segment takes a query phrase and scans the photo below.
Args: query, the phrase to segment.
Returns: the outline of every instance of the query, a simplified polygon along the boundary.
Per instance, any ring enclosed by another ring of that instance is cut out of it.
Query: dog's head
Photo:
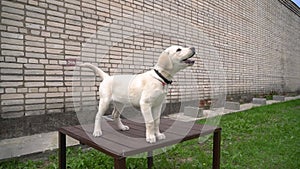
[[[177,72],[189,66],[195,65],[193,64],[196,62],[190,59],[195,55],[195,48],[193,47],[186,48],[181,46],[171,46],[164,50],[159,57],[158,62],[156,65],[157,66],[173,75]]]

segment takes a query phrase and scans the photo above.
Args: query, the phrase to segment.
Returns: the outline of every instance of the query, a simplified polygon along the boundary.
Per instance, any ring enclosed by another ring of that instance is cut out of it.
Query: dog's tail
[[[88,63],[84,63],[79,65],[81,67],[87,67],[91,69],[103,79],[105,79],[110,76],[99,68],[92,64]]]

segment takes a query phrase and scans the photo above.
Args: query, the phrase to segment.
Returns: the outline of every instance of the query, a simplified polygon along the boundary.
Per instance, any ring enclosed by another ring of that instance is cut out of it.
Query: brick
[[[1,100],[17,99],[21,99],[25,97],[24,96],[23,94],[2,94],[1,96]]]
[[[44,65],[40,64],[24,64],[24,67],[27,69],[43,69],[44,67]]]
[[[48,8],[48,3],[40,2],[39,1],[39,6],[43,8]]]
[[[46,58],[44,53],[34,53],[30,52],[26,52],[25,56],[28,57],[32,58],[36,58],[41,59],[42,58]],[[39,63],[37,62],[32,62],[32,61],[31,59],[29,63]],[[40,49],[44,49],[42,48],[37,48]],[[36,51],[34,52],[38,52],[38,51]],[[40,52],[42,51],[39,51]]]
[[[24,20],[24,16],[20,15],[13,14],[5,12],[2,12],[1,15],[3,18],[11,19],[17,21],[19,21]]]
[[[49,61],[48,59],[39,59],[39,63],[42,64],[47,65],[45,64],[49,64],[48,60]]]
[[[7,31],[10,32],[19,32],[19,28],[14,26],[7,26]]]
[[[63,49],[64,47],[65,46],[61,44],[47,43],[46,46],[48,48],[52,48]]]
[[[11,44],[20,45],[24,45],[24,41],[22,39],[18,39],[4,38],[2,36],[1,41],[3,44]]]
[[[38,1],[34,0],[28,0],[28,4],[36,6],[38,5]]]
[[[65,0],[65,2],[77,5],[80,5],[81,3],[81,1],[79,0]]]
[[[58,70],[62,70],[62,66],[58,65],[46,65],[46,69],[53,69]]]
[[[19,81],[23,80],[23,76],[21,75],[0,75],[0,80],[5,81]]]
[[[63,81],[63,76],[46,76],[46,81]]]
[[[35,23],[42,25],[46,24],[44,23],[46,22],[42,19],[39,19],[30,17],[27,16],[25,20],[26,22]]]
[[[10,63],[0,62],[0,68],[23,68],[23,64],[15,63]]]
[[[29,110],[25,111],[25,116],[41,115],[45,114],[46,111],[44,110],[32,110],[28,111]]]
[[[48,20],[47,25],[50,25],[55,27],[64,28],[65,26],[65,24],[64,23],[60,23],[56,21],[52,22],[54,21],[49,21]]]
[[[56,11],[51,10],[47,10],[47,14],[50,15],[52,15],[58,17],[62,17],[63,18],[64,17],[64,13]]]
[[[59,70],[46,70],[46,74],[49,75],[63,75],[63,71]]]
[[[37,59],[30,58],[28,62],[31,63],[39,63],[39,60]]]
[[[64,59],[64,56],[63,55],[53,54],[47,54],[47,58],[50,59]]]
[[[40,13],[30,11],[26,11],[26,15],[30,17],[42,19],[45,19],[45,15]]]
[[[53,10],[57,11],[58,9],[59,8],[55,5],[49,4],[48,7]]]
[[[22,99],[14,99],[12,100],[2,100],[1,103],[2,106],[19,105],[20,105],[24,104],[24,100]]]
[[[3,6],[2,9],[2,11],[10,13],[22,15],[22,17],[25,13],[24,10],[14,8],[10,7]]]
[[[2,55],[9,56],[24,56],[24,52],[22,51],[7,50],[2,50],[1,53]]]
[[[33,29],[31,30],[30,31],[31,34],[36,35],[40,35],[41,33],[41,31],[37,30],[32,30],[35,29],[40,29],[41,26],[41,29],[44,29],[43,26],[42,26],[36,24],[32,24],[30,23],[28,24],[33,26]],[[27,23],[26,22],[26,24],[27,24]]]
[[[26,87],[41,87],[45,85],[45,83],[43,82],[25,82],[24,85]]]
[[[5,62],[16,62],[16,57],[6,56],[5,57]]]
[[[88,3],[84,2],[82,2],[81,6],[88,8],[95,9],[96,8],[95,4]],[[91,2],[91,1],[90,0],[90,2]]]
[[[24,46],[15,45],[7,44],[1,44],[1,48],[4,49],[17,50],[23,50]]]
[[[39,7],[28,5],[26,5],[26,9],[29,11],[34,11],[40,13],[45,13],[45,9]]]
[[[23,74],[23,70],[21,69],[13,69],[5,68],[1,68],[0,70],[2,75],[5,74]]]
[[[67,3],[65,3],[65,7],[68,8],[78,10],[80,10],[81,7],[78,5]]]
[[[26,76],[27,75],[43,75],[44,74],[44,70],[24,70]],[[25,77],[25,79],[26,79],[26,78]]]
[[[34,93],[38,92],[38,88],[36,87],[33,87],[29,88],[28,92],[33,93]]]
[[[1,36],[4,37],[16,39],[23,39],[23,35],[21,34],[15,33],[5,32],[1,32]]]
[[[50,48],[46,48],[46,52],[49,54],[57,54],[55,55],[59,54],[62,54],[63,53],[63,49],[56,49]]]
[[[26,35],[25,38],[27,40],[33,41],[44,42],[45,38],[36,36]]]
[[[58,33],[51,33],[51,36],[49,37],[55,38],[59,38],[60,36],[60,34]]]
[[[24,103],[29,104],[36,104],[45,103],[45,99],[39,98],[37,99],[26,99],[26,102]]]
[[[24,88],[20,87],[18,88],[17,89],[17,93],[27,93],[28,92],[27,88]]]
[[[32,41],[26,40],[25,43],[27,46],[31,46],[40,47],[44,47],[45,45],[45,43],[43,42],[36,41]]]
[[[67,9],[66,11],[66,8],[62,7],[59,7],[58,10],[58,11],[66,13]]]
[[[65,19],[60,17],[52,16],[47,16],[47,18],[49,21],[53,21],[63,23],[65,22]],[[49,22],[48,21],[48,23],[49,23]]]
[[[1,5],[6,6],[12,7],[15,8],[24,9],[24,5],[20,3],[13,2],[4,0],[2,0],[1,3]]]
[[[28,93],[26,94],[25,95],[26,100],[27,99],[40,98],[44,98],[45,96],[45,94],[43,93]]]
[[[52,4],[59,6],[63,6],[64,4],[64,2],[63,1],[53,0],[46,0],[47,3]]]
[[[3,113],[1,114],[1,118],[5,119],[14,118],[23,117],[24,116],[24,112],[10,112],[8,113]]]
[[[43,109],[41,110],[45,109],[45,104],[36,104],[32,105],[26,105],[25,108],[26,111],[31,110],[38,110]]]
[[[45,48],[33,47],[27,47],[24,49],[28,52],[38,52],[42,53],[45,52]]]
[[[80,31],[81,30],[81,26],[67,25],[66,24],[66,29]]]
[[[44,81],[45,77],[44,79],[44,76],[25,76],[25,81]]]
[[[5,112],[11,112],[20,111],[24,110],[24,107],[22,106],[13,106],[9,105],[11,106],[2,106],[2,111]]]
[[[23,86],[23,82],[18,82],[20,81],[16,82],[2,82],[1,80],[0,85],[0,87],[18,87]]]
[[[46,86],[53,87],[55,87],[64,86],[63,82],[46,82]]]
[[[17,89],[16,91],[16,88],[5,88],[5,93],[16,93]]]
[[[64,99],[62,98],[58,98],[48,99],[47,97],[47,102],[45,102],[49,104],[50,103],[60,103],[64,102]]]
[[[5,18],[1,19],[2,24],[15,26],[19,27],[23,27],[24,26],[23,22],[13,20],[9,19],[3,19]]]

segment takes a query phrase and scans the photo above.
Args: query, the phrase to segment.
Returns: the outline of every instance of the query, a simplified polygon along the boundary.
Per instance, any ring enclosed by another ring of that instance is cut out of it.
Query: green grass
[[[288,102],[253,108],[249,110],[242,112],[226,115],[221,118],[222,136],[221,153],[221,168],[231,169],[232,168],[249,168],[258,169],[263,168],[278,169],[282,168],[289,169],[293,169],[300,168],[300,99]],[[160,169],[189,168],[211,168],[212,164],[212,137],[202,145],[199,145],[196,139],[179,144],[170,150],[154,157],[154,168]],[[113,159],[105,155],[94,150],[83,151],[81,148],[68,148],[67,155],[67,162],[68,168],[77,169],[100,169],[113,168]],[[47,161],[27,161],[13,160],[0,163],[0,169],[29,169],[39,168],[54,169],[58,168],[57,155],[51,155]],[[127,161],[128,168],[146,168],[147,162],[145,158],[129,158]]]

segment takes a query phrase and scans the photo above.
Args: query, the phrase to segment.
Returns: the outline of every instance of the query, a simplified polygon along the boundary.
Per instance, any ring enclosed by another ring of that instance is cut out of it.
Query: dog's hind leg
[[[110,100],[109,99],[101,98],[99,102],[99,106],[98,111],[95,118],[95,122],[93,136],[98,137],[102,135],[101,124],[101,119],[103,115],[108,108],[110,103]]]
[[[121,116],[120,118],[121,113],[119,112],[122,112],[124,108],[124,105],[122,104],[115,103],[114,105],[114,109],[112,114],[114,119],[116,123],[118,128],[123,131],[129,130],[129,127],[123,124],[121,120]]]

